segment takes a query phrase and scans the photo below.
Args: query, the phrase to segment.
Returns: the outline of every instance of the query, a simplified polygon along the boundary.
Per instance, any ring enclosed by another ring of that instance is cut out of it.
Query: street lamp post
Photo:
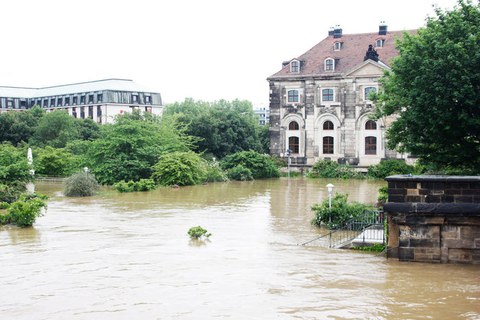
[[[291,161],[290,154],[291,156],[291,151],[292,150],[288,149],[286,150],[286,154],[288,158],[287,166],[288,170],[288,178],[290,178],[290,165]]]
[[[329,201],[329,209],[331,209],[332,199],[332,195],[334,187],[334,185],[330,183],[326,185],[328,191]]]

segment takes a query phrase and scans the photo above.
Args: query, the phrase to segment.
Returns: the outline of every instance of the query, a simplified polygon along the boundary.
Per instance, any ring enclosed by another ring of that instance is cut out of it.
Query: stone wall
[[[388,221],[388,245],[387,258],[397,258],[402,261],[480,264],[480,177],[476,176],[412,176],[398,175],[386,178],[388,185],[388,202],[384,207]]]

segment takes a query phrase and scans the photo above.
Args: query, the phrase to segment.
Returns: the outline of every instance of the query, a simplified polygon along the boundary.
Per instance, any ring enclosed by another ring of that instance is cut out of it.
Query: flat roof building
[[[25,110],[38,106],[47,111],[64,110],[76,118],[90,118],[98,123],[111,123],[116,115],[135,110],[161,115],[163,107],[160,93],[145,89],[129,79],[104,79],[100,80],[37,88],[0,86],[0,112]]]

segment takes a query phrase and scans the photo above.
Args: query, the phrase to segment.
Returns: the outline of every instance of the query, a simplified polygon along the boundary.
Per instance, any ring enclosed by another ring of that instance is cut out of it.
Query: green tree
[[[101,127],[102,137],[90,143],[87,156],[88,166],[100,183],[112,185],[120,181],[137,181],[141,179],[148,179],[152,173],[152,167],[159,159],[162,154],[175,151],[187,151],[193,144],[193,139],[185,134],[185,130],[174,117],[164,117],[160,118],[134,112],[136,113],[118,116],[113,124],[107,124]]]
[[[64,111],[60,110],[55,110],[57,111],[50,112],[44,115],[40,120],[37,128],[31,140],[32,144],[41,147],[48,145],[57,148],[64,148],[69,141],[80,139],[80,137],[76,123],[75,118],[74,118]]]
[[[280,174],[275,162],[269,155],[263,154],[251,150],[249,151],[242,151],[226,156],[221,162],[221,167],[225,170],[231,170],[235,168],[238,168],[233,171],[231,177],[236,179],[237,175],[238,176],[247,178],[238,180],[249,180],[249,174],[243,169],[248,169],[251,173],[251,178],[256,179],[279,177]]]
[[[34,155],[33,157],[35,173],[39,175],[54,176],[60,177],[67,176],[80,169],[81,169],[82,165],[80,157],[74,155],[64,148],[55,148],[48,146],[44,148],[38,148],[34,150]]]
[[[88,119],[75,119],[75,124],[77,128],[77,130],[79,134],[79,138],[82,140],[92,141],[100,137],[100,126],[90,118],[86,118]]]
[[[268,152],[268,143],[265,138],[269,134],[258,124],[258,120],[252,109],[252,104],[245,100],[235,100],[231,101],[221,100],[211,103],[207,103],[190,99],[186,99],[184,102],[166,106],[164,115],[179,114],[179,120],[188,125],[188,134],[201,138],[198,142],[196,151],[207,153],[218,158],[222,158],[229,154],[241,151],[252,150],[260,152]]]
[[[38,125],[39,120],[44,116],[45,111],[38,107],[34,107],[25,111],[19,112],[6,112],[0,114],[0,142],[10,142],[15,146],[23,142],[28,142],[31,137],[34,133]]]
[[[27,160],[27,151],[21,148],[16,148],[8,143],[0,144],[0,202],[6,202],[11,203],[17,200],[21,193],[25,191],[25,187],[27,183],[33,180],[33,177],[30,172],[30,167]]]
[[[426,27],[419,30],[417,34],[404,34],[403,39],[397,42],[400,54],[392,64],[392,70],[382,78],[383,92],[378,96],[377,117],[395,114],[399,115],[387,132],[388,147],[412,153],[425,163],[431,164],[438,169],[454,168],[470,172],[480,173],[480,16],[479,4],[473,5],[471,1],[459,0],[457,6],[451,11],[446,11],[436,8],[436,17],[427,19]]]
[[[169,153],[163,154],[158,162],[154,167],[154,171],[152,177],[157,184],[165,186],[177,185],[181,186],[198,184],[205,181],[207,173],[206,161],[197,154],[191,151],[184,152],[180,151]]]

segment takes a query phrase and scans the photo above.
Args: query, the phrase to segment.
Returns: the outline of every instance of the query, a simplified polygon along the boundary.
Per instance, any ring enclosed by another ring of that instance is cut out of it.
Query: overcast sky
[[[423,27],[427,16],[434,16],[433,3],[448,11],[457,4],[457,0],[384,0],[380,1],[344,0],[325,1],[321,0],[139,0],[132,1],[122,0],[1,0],[0,5],[0,28],[2,35],[0,77],[0,85],[34,87],[39,87],[111,78],[127,78],[162,94],[164,104],[182,100],[188,97],[205,101],[243,99],[249,100],[256,106],[268,106],[268,83],[265,79],[279,70],[282,62],[301,55],[326,37],[331,26],[340,25],[345,33],[377,32],[380,21],[386,21],[389,30],[405,30]]]

